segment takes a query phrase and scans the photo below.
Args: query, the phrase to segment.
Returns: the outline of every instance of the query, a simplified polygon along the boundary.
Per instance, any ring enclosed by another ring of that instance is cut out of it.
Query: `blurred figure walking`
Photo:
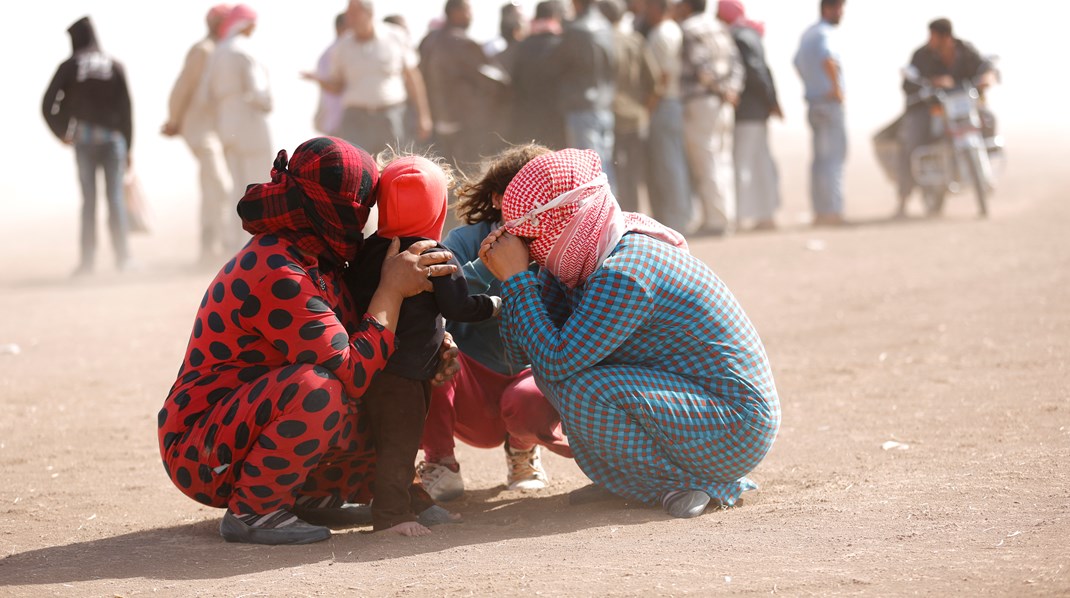
[[[752,222],[754,230],[770,230],[775,228],[774,214],[780,203],[779,177],[769,144],[767,123],[770,116],[783,117],[772,76],[766,62],[762,39],[765,25],[747,19],[741,0],[719,0],[717,18],[730,27],[745,70],[744,86],[735,109],[734,160],[738,203],[738,222]]]
[[[692,217],[691,189],[685,145],[685,128],[683,107],[680,98],[680,79],[683,51],[683,37],[680,27],[669,15],[669,0],[646,0],[643,20],[649,28],[647,36],[647,47],[652,57],[659,75],[655,92],[647,102],[650,111],[648,192],[653,217],[664,225],[681,232],[686,232]]]
[[[675,5],[676,17],[683,33],[683,63],[681,75],[681,95],[684,104],[685,144],[692,181],[703,215],[697,226],[697,233],[720,236],[730,233],[736,225],[735,170],[733,156],[735,109],[743,86],[744,72],[736,46],[725,26],[706,12],[707,0],[681,0]]]
[[[496,62],[486,56],[482,46],[469,37],[467,32],[472,20],[472,10],[468,0],[447,0],[444,7],[445,23],[442,28],[429,32],[419,45],[420,69],[427,83],[428,96],[435,125],[434,138],[437,151],[463,170],[471,168],[496,146],[494,134],[505,96],[508,76]]]
[[[623,27],[623,19],[627,10],[623,0],[599,0],[599,8],[613,26],[616,57],[616,92],[613,102],[613,109],[615,122],[614,133],[613,164],[617,177],[615,194],[622,210],[629,212],[639,212],[639,188],[646,185],[646,165],[648,160],[646,145],[649,123],[646,101],[653,94],[656,76],[653,60],[646,48],[643,36]]]
[[[529,35],[517,45],[509,72],[512,81],[511,94],[513,119],[508,133],[510,141],[519,144],[532,142],[556,150],[565,148],[565,131],[564,118],[558,104],[559,91],[556,82],[547,77],[547,59],[561,41],[564,8],[560,0],[545,0],[537,4]]]
[[[523,14],[518,0],[513,0],[500,7],[499,37],[483,44],[483,50],[487,57],[493,59],[506,70],[510,70],[512,60],[518,45],[528,35],[528,24]]]
[[[216,109],[216,129],[221,140],[233,187],[229,204],[225,211],[229,215],[224,225],[225,234],[232,251],[239,249],[249,237],[241,227],[236,208],[237,200],[244,195],[247,186],[263,179],[263,165],[271,162],[273,156],[271,136],[267,119],[272,109],[272,100],[267,71],[250,53],[246,42],[256,28],[257,13],[247,5],[239,4],[231,9],[220,27],[220,42],[212,56],[206,84],[207,96]]]
[[[123,180],[130,161],[130,149],[132,145],[132,108],[124,69],[121,63],[101,51],[90,17],[82,17],[67,30],[72,42],[72,55],[58,67],[42,100],[42,113],[52,132],[63,142],[74,147],[83,199],[80,262],[73,275],[79,276],[91,273],[94,267],[97,242],[96,231],[97,171],[104,170],[109,229],[118,269],[122,271],[132,267],[128,239],[128,224],[123,192]]]
[[[201,198],[200,221],[201,230],[200,265],[215,266],[219,257],[230,254],[233,249],[235,232],[232,226],[236,217],[234,203],[230,201],[229,176],[224,172],[226,168],[222,145],[216,130],[216,113],[213,105],[207,101],[207,93],[200,88],[205,84],[208,67],[219,40],[220,29],[231,8],[221,3],[211,8],[206,15],[207,35],[189,49],[182,69],[173,87],[169,101],[169,117],[162,129],[163,135],[171,137],[179,135],[184,139],[198,163]]]
[[[820,0],[821,19],[804,32],[794,63],[805,87],[805,97],[809,106],[808,118],[812,129],[813,160],[811,170],[811,197],[815,226],[837,226],[844,223],[843,215],[844,207],[843,178],[844,165],[847,155],[847,141],[844,106],[844,79],[836,29],[843,16],[845,0]]]
[[[614,144],[614,119],[612,105],[615,92],[615,51],[612,28],[600,10],[595,5],[597,0],[572,0],[576,18],[565,26],[562,42],[548,58],[547,81],[556,82],[559,92],[558,103],[565,117],[567,142],[570,148],[591,149],[598,153],[611,185],[615,185],[615,174],[612,168],[612,155]]]
[[[329,136],[338,136],[344,112],[343,98],[341,94],[329,91],[321,87],[318,107],[314,119],[314,125],[317,131]],[[344,35],[348,30],[346,15],[344,12],[336,15],[334,25],[336,37],[320,57],[317,63],[315,77],[311,77],[306,73],[304,78],[316,81],[329,78],[332,58]]]

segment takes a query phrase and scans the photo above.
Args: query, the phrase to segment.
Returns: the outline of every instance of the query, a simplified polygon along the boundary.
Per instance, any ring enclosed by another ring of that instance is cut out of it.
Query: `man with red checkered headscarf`
[[[420,256],[433,242],[418,243],[399,255],[396,240],[387,252],[378,286],[364,314],[357,314],[341,280],[342,269],[362,249],[362,230],[373,202],[378,169],[368,153],[336,138],[315,138],[297,147],[291,162],[281,150],[271,172],[271,182],[251,186],[238,205],[238,214],[253,239],[219,270],[200,303],[182,367],[158,417],[158,433],[165,470],[182,493],[205,505],[228,508],[219,529],[226,541],[268,544],[302,544],[330,538],[329,528],[366,523],[367,513],[346,503],[369,501],[375,454],[357,402],[394,351],[394,334],[402,299],[431,288],[430,276],[452,274],[457,268],[440,264],[450,258],[447,253]]]
[[[502,331],[510,358],[530,360],[537,383],[560,414],[578,465],[597,485],[573,494],[574,502],[611,495],[662,505],[672,517],[698,517],[711,502],[726,507],[735,504],[743,491],[757,487],[746,475],[759,464],[771,447],[780,423],[779,401],[765,352],[756,330],[723,282],[701,262],[689,254],[681,235],[646,217],[621,212],[608,188],[597,155],[590,151],[565,150],[533,159],[516,175],[505,193],[502,206],[507,232],[493,234],[484,242],[482,261],[502,282]],[[531,258],[542,268],[537,276],[526,268]]]

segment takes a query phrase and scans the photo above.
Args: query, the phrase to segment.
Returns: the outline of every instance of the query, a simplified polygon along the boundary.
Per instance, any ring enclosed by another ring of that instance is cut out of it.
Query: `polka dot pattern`
[[[320,272],[317,262],[296,250],[288,240],[260,234],[220,270],[204,295],[193,326],[186,357],[157,421],[161,453],[167,474],[182,492],[200,503],[247,513],[261,513],[292,504],[298,493],[368,501],[375,458],[366,428],[355,406],[374,374],[383,368],[394,345],[394,336],[369,317],[358,318],[336,272]]]

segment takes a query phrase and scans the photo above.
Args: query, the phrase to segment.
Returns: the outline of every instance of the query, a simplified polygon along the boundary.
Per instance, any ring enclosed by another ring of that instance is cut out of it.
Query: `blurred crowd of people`
[[[320,87],[321,98],[313,121],[318,131],[345,139],[374,153],[389,148],[413,148],[441,155],[464,172],[477,170],[481,159],[513,144],[533,142],[555,149],[570,147],[597,151],[624,210],[643,211],[684,234],[725,235],[741,224],[761,229],[773,228],[779,197],[777,171],[769,148],[767,120],[782,113],[762,46],[763,25],[747,18],[740,0],[724,0],[709,8],[705,0],[604,0],[542,1],[529,16],[514,2],[500,8],[500,37],[483,44],[468,35],[473,10],[468,0],[447,0],[423,40],[414,40],[400,15],[377,16],[371,0],[352,0],[334,22],[336,34],[312,71],[301,75]],[[273,149],[264,118],[272,107],[265,68],[246,49],[244,39],[253,33],[257,16],[248,6],[215,7],[208,16],[208,36],[192,48],[172,95],[171,116],[163,132],[183,135],[200,164],[204,198],[202,256],[211,264],[237,228],[227,201],[257,179],[256,165]],[[218,123],[214,136],[201,134],[212,121]],[[225,189],[222,163],[229,172],[231,191]]]
[[[336,35],[322,55],[315,70],[301,75],[319,86],[322,96],[314,118],[316,129],[377,153],[389,147],[432,151],[465,171],[476,170],[481,159],[512,144],[535,142],[552,149],[570,147],[597,151],[623,210],[645,212],[683,234],[721,236],[740,228],[773,229],[780,196],[777,169],[770,150],[767,121],[783,115],[763,49],[764,25],[748,18],[741,0],[629,0],[545,0],[528,16],[513,2],[501,7],[500,38],[481,44],[467,33],[473,17],[469,0],[449,0],[418,44],[399,15],[377,18],[371,0],[351,0],[335,22]],[[256,29],[257,14],[249,5],[218,5],[207,13],[207,35],[191,47],[173,89],[163,135],[183,137],[199,165],[201,193],[201,261],[210,266],[245,242],[233,205],[248,186],[263,179],[262,168],[277,147],[266,120],[273,106],[267,70],[246,41]],[[55,134],[76,146],[84,196],[81,273],[92,270],[95,245],[95,173],[98,167],[106,171],[112,235],[121,266],[129,264],[122,190],[123,165],[131,147],[130,102],[120,63],[100,52],[87,17],[70,28],[74,50],[46,94],[43,110]],[[805,84],[814,136],[813,199],[816,225],[842,223],[842,166],[846,155],[842,73],[832,34],[843,12],[843,0],[819,0],[822,19],[804,34],[795,64]]]
[[[323,55],[317,72],[304,75],[320,85],[323,94],[316,120],[318,129],[377,152],[390,145],[429,147],[465,171],[506,145],[533,142],[555,149],[568,147],[595,150],[600,156],[623,210],[645,210],[664,224],[688,234],[724,235],[742,223],[771,229],[779,199],[776,169],[769,149],[766,120],[780,111],[773,80],[764,59],[761,24],[747,19],[740,0],[723,0],[710,9],[705,0],[604,0],[542,1],[529,16],[513,3],[501,7],[499,38],[482,44],[468,35],[473,10],[467,0],[448,0],[426,36],[416,44],[396,17],[376,20],[371,1],[353,0],[336,22],[338,37]],[[639,205],[644,188],[648,204]]]

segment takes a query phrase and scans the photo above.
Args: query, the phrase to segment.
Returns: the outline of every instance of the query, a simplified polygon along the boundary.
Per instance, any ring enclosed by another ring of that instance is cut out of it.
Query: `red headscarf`
[[[231,8],[220,26],[218,35],[222,39],[226,39],[232,37],[241,31],[249,24],[255,23],[257,18],[257,14],[250,6],[243,4],[239,4]]]
[[[396,236],[419,237],[440,241],[447,211],[448,187],[446,176],[439,166],[421,156],[406,156],[395,160],[386,166],[381,173],[378,192],[378,235],[387,238]]]
[[[375,200],[373,191],[380,175],[374,161],[368,153],[339,138],[319,137],[305,142],[296,149],[288,165],[286,150],[280,150],[274,164],[270,183],[250,185],[237,207],[244,229],[252,234],[276,234],[293,241],[305,252],[338,265],[354,260],[363,243],[362,231]]]
[[[502,209],[507,228],[512,234],[530,239],[529,248],[533,259],[569,288],[580,286],[603,263],[625,233],[633,231],[642,233],[686,250],[686,240],[677,232],[642,214],[623,212],[612,194],[596,153],[590,150],[567,149],[537,157],[524,166],[508,186],[504,195]]]
[[[222,38],[222,27],[231,10],[231,6],[227,4],[219,4],[210,8],[206,16],[206,22],[211,32],[211,34],[218,38]]]
[[[717,18],[733,26],[742,26],[754,29],[760,36],[764,35],[765,26],[764,23],[753,21],[746,18],[745,14],[745,10],[741,0],[720,0],[718,4],[717,14]]]

